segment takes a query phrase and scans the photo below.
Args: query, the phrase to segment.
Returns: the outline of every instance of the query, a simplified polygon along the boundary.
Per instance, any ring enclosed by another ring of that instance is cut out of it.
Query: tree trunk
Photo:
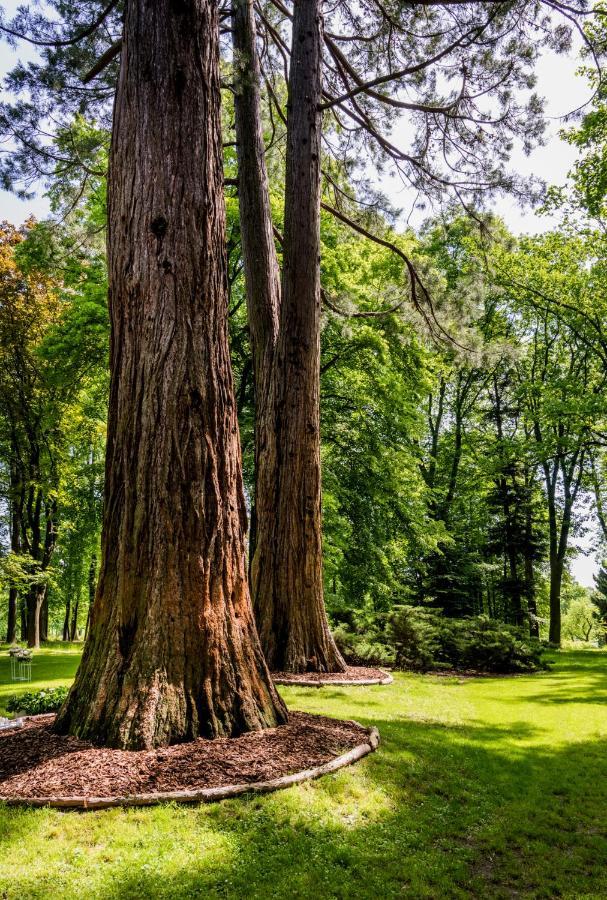
[[[13,644],[16,642],[17,632],[17,614],[18,592],[17,588],[13,586],[9,587],[8,606],[7,637],[6,639],[8,644]]]
[[[217,8],[213,0],[132,0],[127,6],[110,159],[108,195],[109,304],[111,321],[111,376],[101,570],[83,659],[70,695],[57,720],[57,729],[120,748],[149,748],[205,736],[230,736],[283,723],[287,713],[270,679],[255,630],[245,570],[244,536],[246,520],[237,423],[227,335],[227,307]]]
[[[238,185],[241,239],[246,291],[249,328],[253,359],[255,406],[255,491],[252,499],[249,544],[249,557],[253,559],[257,542],[257,499],[261,485],[274,484],[276,477],[276,456],[274,448],[274,419],[270,388],[279,321],[280,293],[280,273],[274,240],[260,103],[260,72],[256,46],[256,29],[252,0],[231,0],[232,34],[234,53],[234,99],[239,181]],[[252,592],[256,593],[255,583],[252,578]]]
[[[70,625],[69,630],[69,640],[73,642],[77,639],[78,615],[79,610],[80,594],[80,590],[79,588],[73,607]]]
[[[320,196],[322,15],[319,0],[296,0],[293,9],[292,53],[289,80],[285,204],[284,261],[280,322],[271,390],[274,420],[274,433],[266,466],[260,466],[257,502],[257,542],[251,573],[257,622],[264,651],[271,669],[293,671],[344,671],[345,665],[330,634],[323,599],[319,391],[320,387]]]
[[[21,550],[21,507],[22,487],[18,469],[15,464],[11,464],[10,471],[10,547],[12,553],[19,554]],[[15,644],[17,637],[17,621],[19,590],[16,585],[12,584],[9,587],[8,606],[7,639],[8,644]]]
[[[97,557],[94,552],[91,556],[88,579],[88,604],[86,624],[85,623],[84,640],[86,641],[89,631],[91,614],[95,598],[97,581]]]
[[[553,557],[551,553],[550,560],[549,606],[550,613],[549,634],[549,642],[556,646],[560,646],[561,642],[561,590],[563,571],[563,559],[558,556]]]
[[[529,623],[530,637],[535,638],[539,638],[540,634],[539,623],[537,617],[537,604],[535,590],[534,565],[533,530],[533,522],[531,504],[529,496],[526,501],[525,520],[524,565],[524,577],[525,593],[529,617]]]
[[[69,633],[71,617],[71,602],[70,598],[69,593],[66,599],[64,620],[62,632],[62,640],[65,642],[69,641]],[[70,590],[71,586],[72,585],[68,586],[68,591]]]
[[[48,641],[48,632],[49,628],[48,626],[49,618],[48,595],[48,590],[45,590],[40,612],[40,643]]]
[[[44,601],[46,594],[46,584],[33,584],[29,590],[27,596],[27,645],[31,648],[39,649],[41,640],[41,614]]]
[[[26,599],[22,597],[20,604],[20,641],[27,641],[27,603]]]

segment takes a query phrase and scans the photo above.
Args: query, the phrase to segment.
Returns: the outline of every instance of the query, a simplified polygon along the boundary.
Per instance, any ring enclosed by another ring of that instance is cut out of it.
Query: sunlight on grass
[[[0,895],[7,898],[128,898],[245,897],[249,898],[490,897],[535,896],[598,897],[607,895],[605,810],[607,802],[607,767],[604,750],[607,727],[607,654],[571,652],[556,655],[554,669],[541,675],[512,678],[461,679],[397,674],[393,685],[384,687],[311,689],[284,688],[290,707],[378,725],[382,739],[380,751],[360,764],[328,778],[265,797],[251,797],[206,807],[165,807],[84,814],[42,810],[0,809]],[[77,663],[77,652],[41,651],[35,678],[66,684]],[[7,685],[0,683],[0,698],[7,696]]]
[[[35,651],[32,666],[32,681],[24,683],[10,681],[10,659],[7,652],[8,645],[0,643],[0,715],[6,714],[6,703],[10,697],[30,691],[36,691],[45,688],[69,685],[73,679],[79,662],[82,649],[82,644],[48,644],[39,651]]]

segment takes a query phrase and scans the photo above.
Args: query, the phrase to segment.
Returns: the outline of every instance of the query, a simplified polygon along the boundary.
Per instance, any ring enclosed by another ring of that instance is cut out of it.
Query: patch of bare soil
[[[286,725],[264,731],[247,733],[237,738],[209,740],[203,739],[150,751],[124,751],[99,747],[74,737],[57,735],[52,730],[54,715],[37,716],[26,721],[21,729],[0,735],[0,800],[77,797],[82,798],[124,797],[264,782],[323,765],[369,740],[369,730],[354,722],[334,720],[326,717],[292,712]]]

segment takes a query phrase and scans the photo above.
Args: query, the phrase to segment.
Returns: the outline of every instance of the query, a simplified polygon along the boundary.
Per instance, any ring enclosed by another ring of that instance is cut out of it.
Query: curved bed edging
[[[351,765],[377,749],[380,738],[378,729],[373,726],[367,730],[367,740],[349,751],[322,765],[285,776],[261,782],[230,785],[220,787],[178,791],[127,795],[114,797],[45,797],[3,798],[0,794],[0,802],[13,806],[28,806],[91,810],[121,807],[147,806],[170,802],[183,803],[210,803],[251,793],[268,793],[287,788],[300,783],[316,779]]]
[[[273,677],[274,684],[289,686],[314,687],[318,688],[336,686],[340,686],[344,687],[348,686],[355,687],[359,686],[388,685],[393,683],[393,677],[390,673],[381,671],[385,674],[383,678],[354,680],[336,679],[328,681],[311,680],[293,680]]]

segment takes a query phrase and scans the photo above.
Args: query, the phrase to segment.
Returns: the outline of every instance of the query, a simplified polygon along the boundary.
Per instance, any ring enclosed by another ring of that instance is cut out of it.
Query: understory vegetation
[[[334,632],[339,648],[348,662],[353,665],[386,665],[410,671],[454,670],[507,673],[541,670],[543,649],[538,639],[530,637],[526,629],[496,621],[485,615],[462,618],[447,618],[441,612],[418,607],[402,606],[387,614],[352,614],[347,622],[340,622]]]
[[[68,691],[65,687],[58,687],[54,688],[47,688],[36,691],[30,691],[11,697],[8,701],[6,707],[8,712],[30,715],[37,715],[46,713],[57,712],[61,707],[65,701]]]

